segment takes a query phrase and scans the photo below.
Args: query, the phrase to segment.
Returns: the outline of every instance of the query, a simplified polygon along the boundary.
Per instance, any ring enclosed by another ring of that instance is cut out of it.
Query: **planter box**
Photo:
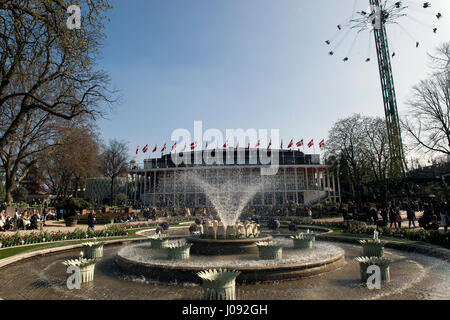
[[[197,273],[198,276],[203,279],[202,287],[204,292],[203,299],[206,300],[236,300],[236,296],[235,289],[236,277],[241,273],[237,271],[218,270],[208,270]]]
[[[93,281],[94,279],[95,266],[96,260],[92,259],[78,259],[76,260],[68,260],[63,262],[64,265],[68,267],[71,266],[76,266],[80,268],[81,283],[85,283]]]
[[[150,239],[151,244],[151,248],[156,248],[158,249],[163,248],[167,248],[168,246],[168,239]]]
[[[65,220],[65,223],[66,227],[76,227],[78,223],[78,220],[77,219],[71,220],[73,219],[67,219],[69,220]]]
[[[168,247],[168,259],[171,260],[188,260],[190,257],[190,249],[192,245],[193,244],[187,244],[180,247]]]
[[[91,263],[81,267],[80,269],[81,277],[81,283],[85,283],[90,282],[94,280],[95,267],[95,263]]]
[[[258,246],[259,252],[259,258],[265,260],[281,260],[282,258],[282,246]]]
[[[380,258],[384,256],[384,245],[380,243],[379,244],[375,243],[364,243],[366,244],[362,244],[363,248],[363,256],[372,257],[378,257]]]
[[[304,239],[293,239],[294,248],[297,249],[312,249],[314,240]]]
[[[103,256],[103,251],[104,243],[102,242],[98,243],[92,244],[87,244],[87,243],[83,245],[83,257],[87,259],[101,259]]]
[[[390,267],[391,260],[381,258],[373,257],[367,258],[369,257],[358,257],[355,259],[360,265],[360,277],[362,283],[367,283],[368,278],[372,275],[367,273],[367,269],[372,265],[377,265],[380,269],[380,277],[381,283],[386,283],[390,281]]]
[[[374,264],[376,265],[380,268],[381,276],[381,281],[382,283],[386,283],[390,281],[390,268],[389,264]],[[373,264],[360,263],[361,282],[366,283],[368,279],[371,276],[367,272],[368,267]]]

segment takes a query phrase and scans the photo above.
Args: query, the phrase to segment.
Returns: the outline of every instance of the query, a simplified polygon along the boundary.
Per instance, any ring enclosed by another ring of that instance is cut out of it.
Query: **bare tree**
[[[364,144],[365,138],[363,130],[363,119],[359,114],[337,121],[330,130],[326,146],[325,158],[334,158],[342,168],[341,173],[346,173],[343,181],[348,183],[350,188],[350,192],[353,198],[360,200],[362,196],[361,194],[362,188],[362,181],[365,169],[365,160],[363,151],[365,148]]]
[[[330,130],[326,146],[326,150],[325,157],[328,163],[339,167],[340,176],[343,183],[344,190],[349,192],[350,198],[360,201],[368,195],[373,200],[386,201],[390,181],[395,183],[401,177],[401,173],[392,171],[389,147],[388,133],[385,120],[378,117],[365,117],[357,114],[350,117],[337,121]]]
[[[364,119],[364,125],[363,130],[366,136],[364,154],[366,158],[365,160],[368,170],[365,174],[369,175],[369,179],[379,193],[384,203],[387,200],[388,184],[389,179],[401,178],[401,172],[396,172],[392,171],[389,144],[388,133],[385,120],[378,117],[374,118],[368,117]]]
[[[410,139],[413,147],[428,152],[433,152],[450,155],[450,42],[444,44],[437,50],[437,54],[431,57],[433,72],[431,76],[427,79],[422,81],[413,88],[413,95],[409,102],[409,115],[404,117],[402,124]]]
[[[5,175],[5,202],[12,202],[12,192],[25,178],[30,170],[44,157],[51,153],[52,149],[58,142],[55,134],[56,130],[53,117],[47,113],[43,112],[35,112],[33,113],[28,113],[14,135],[13,140],[0,150],[0,157]]]
[[[53,116],[69,120],[83,114],[88,114],[95,117],[105,112],[104,107],[116,101],[115,94],[109,87],[110,80],[108,74],[95,68],[98,55],[98,50],[104,38],[103,31],[106,11],[111,8],[107,0],[85,0],[77,1],[81,7],[83,16],[81,28],[72,30],[67,27],[69,1],[61,0],[0,0],[0,150],[6,147],[13,139],[30,114],[37,110]],[[12,105],[11,100],[15,100],[13,112],[3,119],[4,112]],[[48,90],[53,94],[42,96],[43,90]]]
[[[111,186],[110,193],[111,205],[114,201],[115,187],[115,179],[120,176],[126,174],[127,170],[128,158],[128,148],[126,143],[115,139],[109,141],[109,145],[105,147],[102,156],[102,169],[105,176],[111,178]]]
[[[58,133],[60,143],[56,146],[51,154],[42,161],[47,181],[47,185],[52,192],[60,197],[66,197],[70,195],[78,197],[78,189],[85,186],[86,179],[94,176],[98,173],[100,161],[99,142],[98,135],[92,123],[88,121],[77,121],[77,123],[72,122],[67,126],[60,127]]]

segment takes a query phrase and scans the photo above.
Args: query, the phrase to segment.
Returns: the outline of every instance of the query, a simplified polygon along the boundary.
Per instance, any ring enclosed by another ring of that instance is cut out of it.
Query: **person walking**
[[[411,229],[411,225],[413,225],[413,228],[416,228],[415,223],[416,217],[414,209],[412,205],[410,205],[409,207],[408,205],[407,216],[409,223],[409,229]]]
[[[88,216],[88,228],[92,229],[93,231],[95,227],[95,223],[96,221],[95,216],[92,211],[91,211]]]
[[[383,209],[382,209],[380,214],[382,218],[383,222],[383,225],[386,226],[388,225],[388,212],[386,208],[384,206]]]
[[[48,209],[45,207],[44,206],[42,213],[43,218],[42,219],[43,226],[46,226],[46,221],[48,213]]]
[[[448,227],[450,220],[448,213],[447,211],[446,213],[444,206],[440,206],[439,211],[440,216],[441,220],[441,223],[444,228],[444,232],[447,233],[448,229]]]
[[[396,213],[393,207],[391,207],[387,210],[389,210],[389,216],[390,228],[392,228],[393,224],[396,229]]]
[[[400,209],[397,207],[395,211],[395,217],[398,227],[398,229],[401,229],[402,227],[402,218],[400,213]]]

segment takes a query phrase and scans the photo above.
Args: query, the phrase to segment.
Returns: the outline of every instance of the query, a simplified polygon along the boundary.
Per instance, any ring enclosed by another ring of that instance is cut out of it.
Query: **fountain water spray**
[[[235,225],[245,207],[258,192],[262,192],[268,188],[274,188],[276,179],[270,176],[244,176],[241,170],[233,170],[229,176],[218,176],[215,182],[208,181],[198,173],[186,173],[189,181],[196,186],[200,187],[210,203],[214,206],[221,221],[226,227]]]

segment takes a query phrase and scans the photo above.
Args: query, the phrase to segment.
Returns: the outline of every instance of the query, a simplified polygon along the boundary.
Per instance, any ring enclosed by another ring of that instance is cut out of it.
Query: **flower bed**
[[[0,235],[0,247],[10,247],[31,244],[69,240],[79,240],[93,238],[99,238],[123,236],[127,236],[128,232],[126,227],[121,225],[109,225],[102,230],[98,230],[94,231],[90,229],[86,231],[79,229],[78,228],[71,232],[49,232],[45,231],[39,232],[34,232],[26,234],[21,234],[18,232],[12,235]]]

